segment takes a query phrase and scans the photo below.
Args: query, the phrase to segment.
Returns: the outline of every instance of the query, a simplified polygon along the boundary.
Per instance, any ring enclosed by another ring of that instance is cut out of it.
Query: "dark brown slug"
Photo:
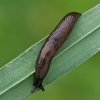
[[[40,51],[37,58],[36,63],[34,77],[34,81],[33,85],[34,87],[31,91],[32,94],[37,88],[40,88],[43,92],[44,90],[44,89],[42,85],[42,82],[46,75],[49,69],[51,61],[57,51],[62,45],[67,38],[71,32],[76,21],[79,17],[81,14],[76,12],[72,12],[68,14],[60,21],[60,22],[57,26],[48,37],[45,42]]]

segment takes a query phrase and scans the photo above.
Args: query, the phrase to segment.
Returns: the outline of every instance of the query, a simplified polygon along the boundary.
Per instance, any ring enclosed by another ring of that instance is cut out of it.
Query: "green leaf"
[[[84,13],[79,19],[75,25],[75,26],[69,37],[64,44],[59,50],[56,54],[56,55],[52,61],[50,69],[46,77],[43,82],[43,86],[45,86],[51,83],[59,78],[77,66],[85,61],[96,53],[100,51],[100,5],[97,5],[97,6]],[[32,85],[33,83],[33,76],[35,65],[36,58],[38,54],[38,53],[42,46],[45,40],[45,38],[32,46],[16,58],[1,68],[0,69],[0,99],[3,100],[22,100],[27,98],[31,95],[33,95],[30,92],[33,87]]]

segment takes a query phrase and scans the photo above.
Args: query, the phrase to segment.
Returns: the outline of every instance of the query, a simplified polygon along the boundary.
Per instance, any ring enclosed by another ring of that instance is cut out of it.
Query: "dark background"
[[[55,27],[61,19],[64,16],[68,13],[72,11],[76,11],[82,13],[83,13],[98,4],[99,4],[100,0],[82,0],[84,1],[78,0],[69,0],[71,1],[65,0],[0,0],[0,67],[1,67],[16,57],[24,51],[29,47],[50,33]],[[55,82],[51,84],[45,88],[47,90],[44,92],[40,91],[30,98],[27,100],[45,100],[43,99],[57,100],[100,100],[100,65],[99,61],[100,57],[100,53],[98,53],[90,59],[85,62],[69,73]]]

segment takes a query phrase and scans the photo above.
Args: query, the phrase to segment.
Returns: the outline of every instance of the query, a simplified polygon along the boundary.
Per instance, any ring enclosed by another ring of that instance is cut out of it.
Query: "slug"
[[[59,23],[56,27],[48,37],[45,42],[40,51],[37,58],[35,67],[34,80],[33,86],[34,86],[32,90],[31,91],[32,94],[37,88],[40,88],[43,92],[44,90],[44,89],[42,85],[43,80],[47,74],[50,66],[51,61],[57,51],[62,45],[67,38],[71,32],[75,23],[80,16],[81,14],[76,12],[72,12],[68,14],[59,22]]]

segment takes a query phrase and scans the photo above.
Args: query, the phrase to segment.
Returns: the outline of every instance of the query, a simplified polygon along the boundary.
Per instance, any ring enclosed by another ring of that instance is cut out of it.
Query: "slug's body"
[[[51,61],[54,56],[56,52],[62,45],[67,38],[70,33],[71,32],[74,25],[76,21],[79,17],[81,14],[76,12],[72,12],[72,13],[67,14],[60,22],[50,35],[49,35],[44,44],[38,55],[36,63],[35,71],[34,82],[33,87],[34,85],[34,87],[31,92],[33,93],[34,92],[36,88],[40,88],[43,92],[44,90],[44,89],[42,85],[42,82],[46,75],[49,69]]]

